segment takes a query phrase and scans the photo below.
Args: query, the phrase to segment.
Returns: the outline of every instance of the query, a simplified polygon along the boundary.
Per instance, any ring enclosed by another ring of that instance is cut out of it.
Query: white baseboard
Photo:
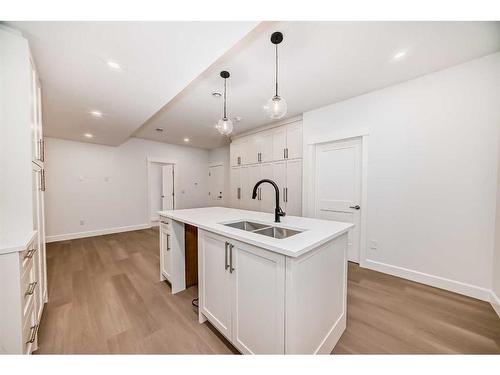
[[[72,233],[57,235],[50,236],[46,236],[46,243],[53,242],[82,238],[110,234],[138,230],[150,228],[152,226],[149,224],[140,224],[136,225],[121,227],[117,227],[99,230]]]
[[[314,354],[331,354],[331,353],[341,337],[346,328],[346,323],[347,315],[345,311],[344,311],[337,321],[332,327],[330,331],[323,341]]]
[[[499,317],[500,317],[500,300],[499,296],[496,295],[493,290],[490,293],[490,302],[493,308]]]
[[[474,298],[489,302],[491,301],[491,290],[481,287],[438,276],[432,275],[409,269],[384,263],[368,259],[362,262],[362,267],[399,277],[424,284],[443,289]]]

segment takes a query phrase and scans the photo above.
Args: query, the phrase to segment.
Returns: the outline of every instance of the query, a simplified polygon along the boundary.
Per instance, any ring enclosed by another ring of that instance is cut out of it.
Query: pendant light
[[[280,32],[274,32],[271,36],[270,40],[275,46],[275,95],[269,99],[264,108],[266,112],[271,119],[279,119],[283,117],[287,112],[287,104],[284,98],[279,95],[278,86],[278,46],[283,40],[283,34]]]
[[[219,132],[221,134],[227,136],[231,134],[233,130],[233,122],[227,117],[226,106],[226,79],[230,77],[230,73],[226,71],[221,71],[220,75],[224,80],[223,104],[223,116],[218,122],[215,126],[215,127]]]

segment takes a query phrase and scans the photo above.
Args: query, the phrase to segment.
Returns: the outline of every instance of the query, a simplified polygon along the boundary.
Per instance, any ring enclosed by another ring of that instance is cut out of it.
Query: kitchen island
[[[208,319],[241,353],[256,354],[305,354],[330,353],[346,328],[347,233],[353,224],[299,217],[285,216],[280,223],[275,223],[273,214],[218,207],[160,212],[161,223],[160,234],[160,278],[170,281],[173,294],[185,288],[186,245],[184,227],[188,225],[198,228],[197,242],[198,254],[199,313],[200,324]]]

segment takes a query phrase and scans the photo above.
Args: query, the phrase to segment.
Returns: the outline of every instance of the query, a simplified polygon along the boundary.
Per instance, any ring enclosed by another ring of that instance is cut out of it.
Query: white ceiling
[[[182,144],[183,137],[190,137],[190,145],[206,148],[214,148],[229,141],[216,132],[214,125],[220,116],[222,100],[211,97],[211,91],[221,91],[223,82],[218,73],[224,69],[230,71],[231,76],[228,80],[228,109],[230,117],[241,116],[243,121],[235,124],[235,135],[270,122],[261,108],[273,93],[274,49],[269,40],[270,35],[275,29],[283,32],[284,40],[280,47],[280,78],[281,94],[287,99],[289,117],[326,105],[414,78],[500,50],[500,23],[496,22],[283,22],[271,24],[261,24],[207,70],[138,130],[134,135],[149,139]],[[406,51],[406,56],[397,61],[391,59],[399,51]],[[154,130],[159,126],[166,130],[160,134]]]
[[[20,30],[29,41],[42,83],[43,110],[45,135],[68,139],[114,145],[120,145],[149,118],[176,95],[226,51],[258,24],[257,22],[10,22],[6,25]],[[107,60],[115,61],[123,67],[121,71],[112,70],[106,65]],[[104,116],[98,120],[89,114],[92,109],[103,112]],[[83,133],[93,133],[94,139],[84,138]]]
[[[269,123],[261,107],[273,93],[274,50],[269,40],[270,34],[276,30],[283,31],[285,39],[280,46],[280,91],[288,103],[288,118],[316,108],[401,82],[500,50],[500,22],[265,22],[259,24],[255,22],[9,22],[9,26],[19,29],[28,38],[42,81],[45,135],[56,137],[118,146],[131,136],[135,136],[170,143],[187,144],[182,140],[188,136],[191,146],[213,148],[229,142],[217,133],[213,127],[220,116],[222,101],[211,96],[211,91],[222,91],[222,81],[218,73],[225,68],[231,73],[228,83],[228,108],[230,116],[242,116],[242,121],[235,124],[235,134]],[[109,59],[122,65],[122,71],[114,71],[105,64]],[[407,51],[406,56],[398,61],[390,60],[398,51]],[[88,114],[92,109],[104,112],[103,118],[97,119]],[[83,133],[94,133],[93,139],[84,138]],[[163,133],[155,131],[157,127],[165,128]]]

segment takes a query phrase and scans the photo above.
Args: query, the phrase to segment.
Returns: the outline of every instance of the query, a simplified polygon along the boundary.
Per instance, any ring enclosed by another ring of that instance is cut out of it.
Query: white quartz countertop
[[[298,257],[336,237],[348,231],[354,224],[294,216],[281,217],[281,223],[274,223],[274,214],[220,207],[205,207],[207,208],[184,209],[180,210],[160,211],[159,215],[209,231],[291,257]],[[283,239],[278,239],[226,226],[222,224],[238,221],[250,221],[268,225],[300,230],[304,232]]]
[[[31,231],[24,233],[19,233],[6,235],[0,232],[0,254],[5,254],[9,253],[22,251],[26,249],[37,233],[36,231]]]

